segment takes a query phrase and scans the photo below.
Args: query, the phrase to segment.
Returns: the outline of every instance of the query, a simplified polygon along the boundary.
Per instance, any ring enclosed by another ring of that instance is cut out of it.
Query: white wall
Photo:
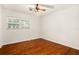
[[[32,39],[40,38],[40,22],[38,21],[40,21],[38,16],[32,15],[30,15],[30,14],[26,12],[27,13],[17,11],[15,10],[10,9],[2,8],[2,28],[3,32],[2,30],[3,35],[2,33],[3,37],[3,42],[2,43],[3,45],[7,44],[14,43],[22,41],[24,41]],[[7,16],[20,17],[23,19],[29,20],[30,22],[30,29],[21,29],[23,30],[19,29],[13,30],[8,30],[7,27]]]
[[[62,44],[68,46],[78,49],[79,49],[79,6],[74,7],[73,5],[73,7],[65,9],[60,11],[52,12],[52,13],[47,15],[43,17],[42,18],[42,29],[43,27],[42,31],[43,29],[42,34],[42,38],[48,39],[48,40]]]
[[[0,7],[0,49],[2,45],[2,21],[1,23],[2,19],[2,13],[1,4]]]

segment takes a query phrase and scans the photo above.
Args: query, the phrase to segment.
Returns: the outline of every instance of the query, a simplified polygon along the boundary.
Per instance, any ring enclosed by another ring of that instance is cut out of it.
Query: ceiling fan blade
[[[50,8],[54,8],[54,6],[52,5],[45,5],[41,4],[42,6]]]
[[[46,9],[40,9],[38,10],[46,11]]]

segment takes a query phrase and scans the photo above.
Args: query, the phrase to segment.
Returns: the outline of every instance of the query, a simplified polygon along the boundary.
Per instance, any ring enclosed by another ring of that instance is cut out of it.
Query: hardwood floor
[[[2,49],[0,47],[0,56],[2,53]]]
[[[5,55],[79,55],[79,50],[73,49],[69,47],[64,46],[53,42],[51,42],[47,40],[41,39],[42,38],[38,39],[27,41],[16,43],[14,44],[4,45],[1,50],[2,50],[0,54]]]

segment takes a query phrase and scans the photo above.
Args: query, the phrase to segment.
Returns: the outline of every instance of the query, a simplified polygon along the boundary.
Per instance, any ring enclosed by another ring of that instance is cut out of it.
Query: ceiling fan
[[[35,7],[36,11],[42,10],[40,11],[45,11],[47,9],[40,8],[42,7],[38,4],[36,4],[36,9]]]
[[[32,11],[39,12],[40,11],[44,12],[48,9],[45,8],[55,8],[51,5],[47,5],[39,4],[31,4],[35,6],[34,8],[30,7],[29,10]]]

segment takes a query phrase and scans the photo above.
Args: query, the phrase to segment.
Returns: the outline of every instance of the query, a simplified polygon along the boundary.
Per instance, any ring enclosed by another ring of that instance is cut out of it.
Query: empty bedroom
[[[0,55],[79,55],[79,4],[50,4],[52,5],[48,4],[0,4]]]

